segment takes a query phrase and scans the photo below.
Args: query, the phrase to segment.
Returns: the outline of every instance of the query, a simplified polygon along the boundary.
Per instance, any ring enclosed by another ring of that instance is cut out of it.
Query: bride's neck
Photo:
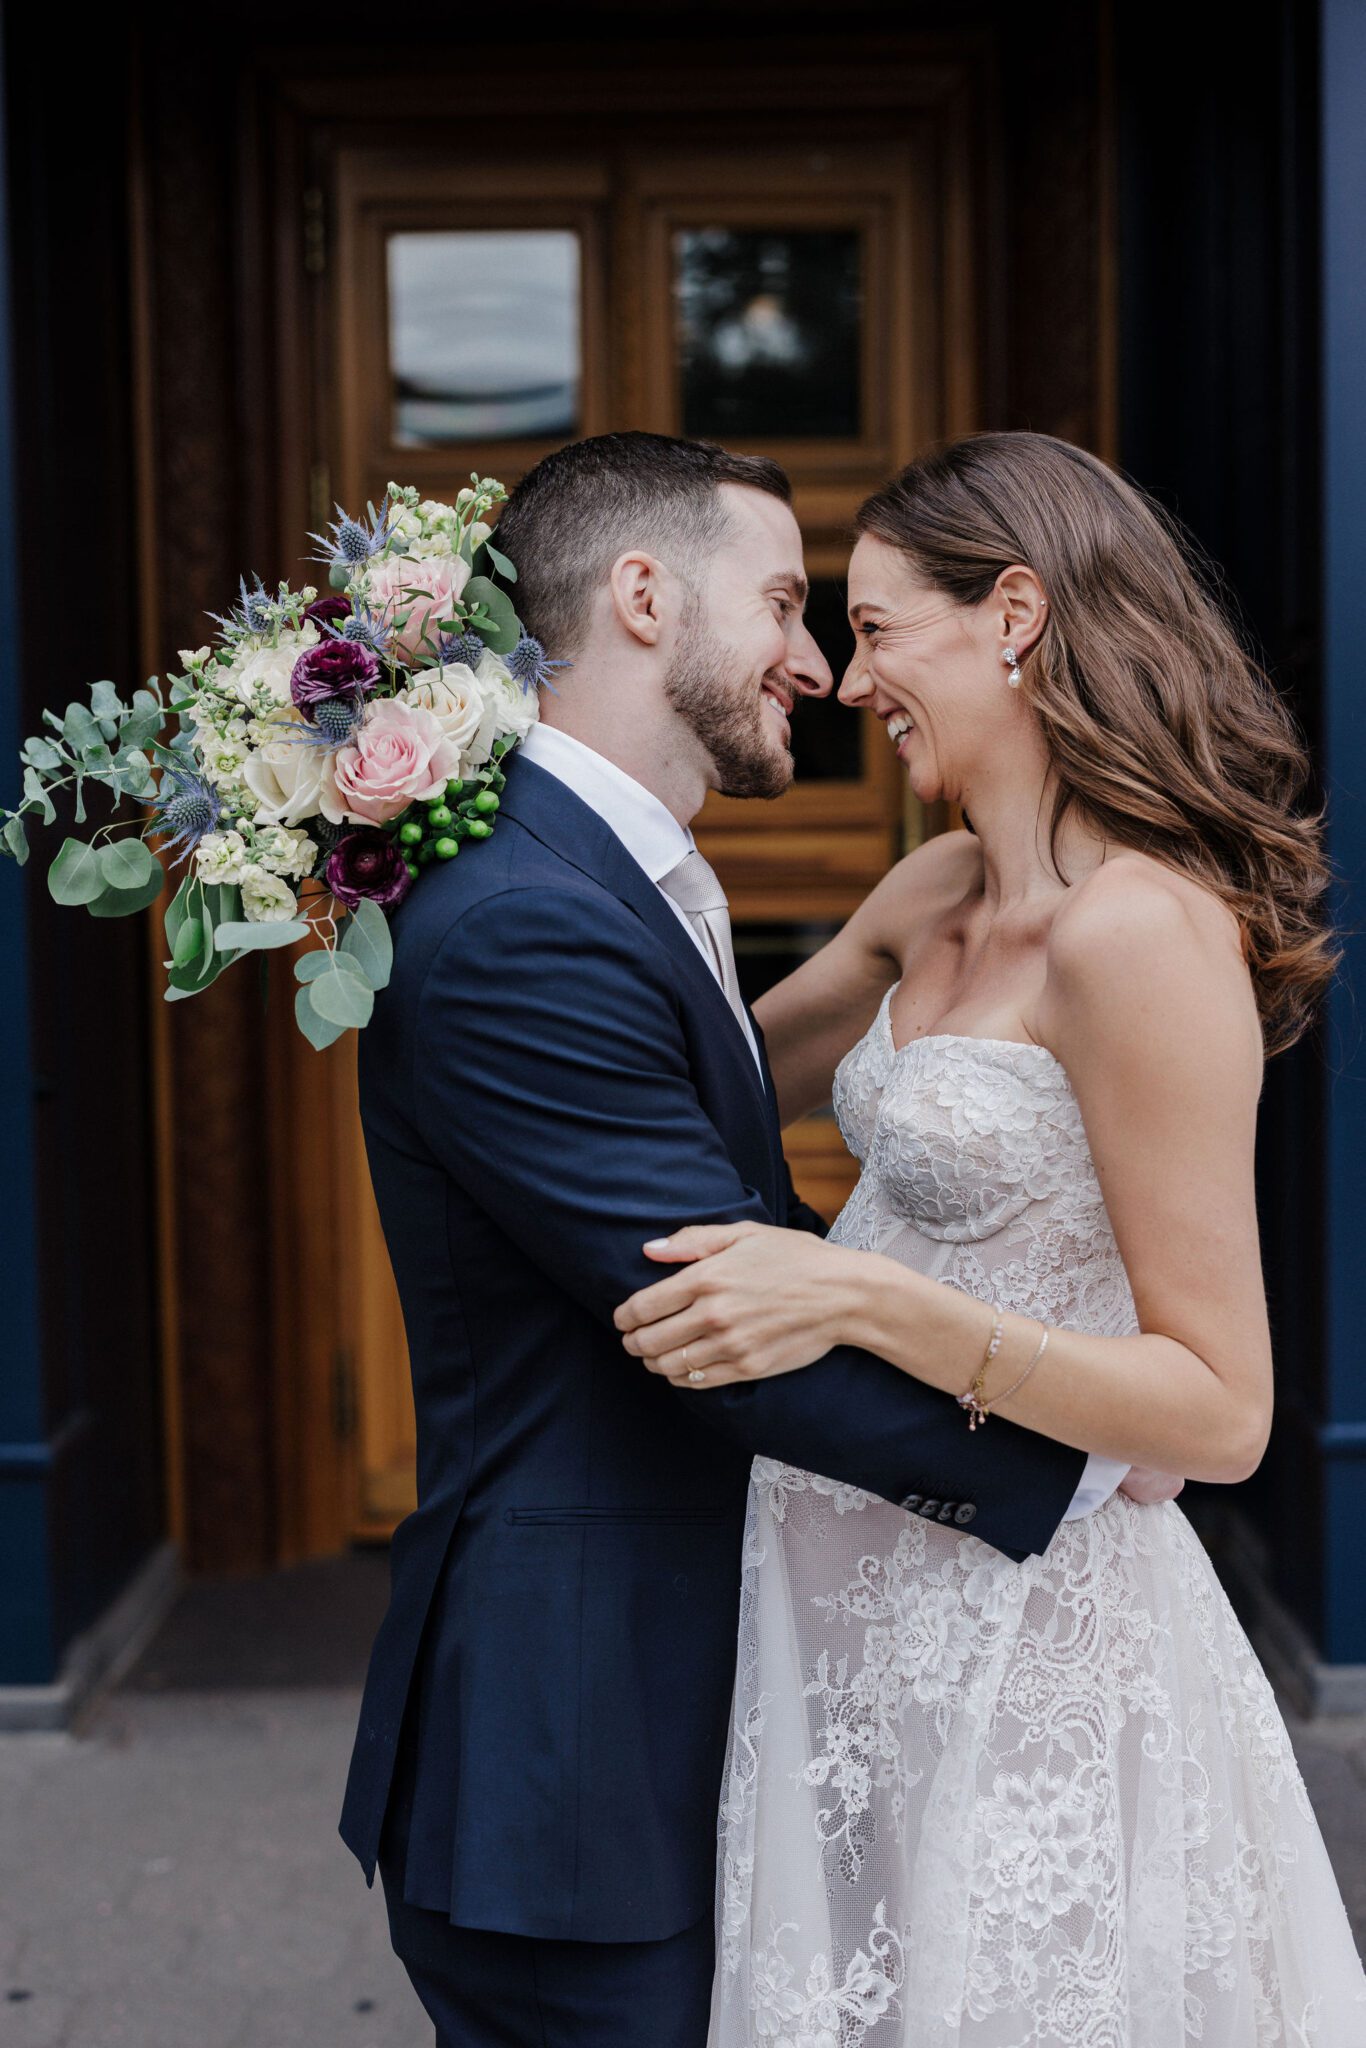
[[[960,802],[982,849],[985,905],[994,913],[1011,913],[1060,892],[1088,876],[1106,858],[1105,836],[1072,809],[1066,814],[1058,833],[1055,851],[1050,844],[1057,783],[1051,771],[1027,781],[1015,777],[994,782],[988,775],[975,779],[972,789],[965,788]]]

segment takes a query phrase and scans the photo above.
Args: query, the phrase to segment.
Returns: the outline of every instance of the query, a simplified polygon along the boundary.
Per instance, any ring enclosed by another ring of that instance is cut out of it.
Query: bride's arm
[[[1253,1147],[1263,1061],[1247,975],[1223,912],[1192,905],[1189,889],[1119,865],[1101,873],[1060,912],[1052,933],[1040,1031],[1066,1067],[1080,1104],[1097,1174],[1134,1296],[1141,1334],[1112,1339],[1053,1328],[1044,1357],[1000,1412],[1018,1424],[1083,1450],[1208,1481],[1237,1482],[1256,1468],[1266,1444],[1272,1408],[1271,1356],[1254,1206]],[[628,1346],[671,1377],[703,1367],[706,1385],[794,1368],[832,1341],[858,1343],[932,1386],[962,1395],[982,1360],[992,1322],[988,1306],[884,1258],[746,1226],[733,1244],[633,1298],[618,1315]],[[1041,1325],[1011,1313],[983,1388],[987,1406],[1016,1380],[1037,1346]]]
[[[757,1001],[754,1012],[762,1028],[784,1126],[828,1102],[836,1065],[869,1025],[885,992],[902,971],[902,963],[914,949],[918,930],[942,914],[947,896],[964,894],[970,869],[980,865],[980,855],[970,833],[938,835],[895,864],[831,941]]]

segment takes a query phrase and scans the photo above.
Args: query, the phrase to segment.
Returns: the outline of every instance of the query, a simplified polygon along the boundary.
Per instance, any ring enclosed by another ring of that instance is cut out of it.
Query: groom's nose
[[[795,689],[801,695],[821,697],[828,696],[833,686],[833,677],[831,669],[809,629],[802,622],[792,631],[785,668]]]

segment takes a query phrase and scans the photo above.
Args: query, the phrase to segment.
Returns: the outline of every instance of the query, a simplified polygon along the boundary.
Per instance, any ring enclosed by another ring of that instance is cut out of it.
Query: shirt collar
[[[564,731],[538,723],[529,730],[518,751],[566,785],[607,824],[651,881],[657,883],[695,847],[693,836],[654,794],[610,760]]]

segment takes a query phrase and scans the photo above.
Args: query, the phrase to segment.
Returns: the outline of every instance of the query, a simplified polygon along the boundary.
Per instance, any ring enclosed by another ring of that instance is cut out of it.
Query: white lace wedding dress
[[[756,1459],[751,1486],[735,1714],[722,1815],[712,2048],[1209,2048],[1359,2048],[1366,2043],[1366,1985],[1344,1907],[1270,1687],[1180,1506],[1137,1507],[1118,1494],[1090,1516],[1062,1524],[1045,1554],[1018,1566],[975,1539],[801,1470]],[[1065,1070],[1049,1051],[1027,1044],[940,1034],[893,1048],[889,997],[836,1076],[836,1114],[864,1171],[831,1240],[884,1253],[981,1298],[1061,1326],[1119,1335],[1136,1330],[1134,1307]]]

